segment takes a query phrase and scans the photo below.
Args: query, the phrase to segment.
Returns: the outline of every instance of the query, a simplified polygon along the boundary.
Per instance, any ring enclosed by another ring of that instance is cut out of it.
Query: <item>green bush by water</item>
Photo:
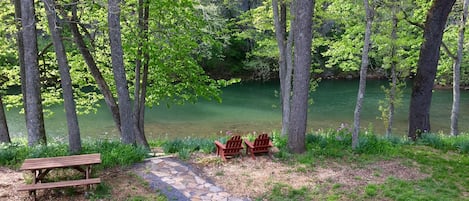
[[[469,134],[465,133],[457,136],[443,135],[445,134],[424,133],[421,138],[417,140],[416,144],[429,146],[440,150],[449,151],[449,150],[458,151],[461,153],[469,153]]]
[[[105,168],[113,167],[118,166],[128,166],[141,161],[147,156],[148,151],[144,147],[131,145],[127,144],[123,144],[118,141],[103,140],[99,140],[94,142],[84,144],[83,149],[83,153],[101,153],[101,158],[102,162],[100,167]]]
[[[163,151],[166,153],[181,153],[186,156],[192,152],[199,151],[203,152],[204,153],[211,153],[215,151],[214,139],[206,138],[198,138],[186,137],[188,138],[169,140],[167,141],[162,144]],[[219,141],[225,141],[226,143],[226,138],[221,138],[223,139],[219,139]]]
[[[100,168],[106,168],[118,166],[127,166],[143,160],[147,155],[147,150],[141,147],[123,144],[117,141],[100,140],[92,142],[87,141],[82,143],[82,154],[95,153],[100,153],[102,162],[101,164],[96,167]],[[24,160],[28,158],[53,157],[69,155],[68,149],[68,145],[58,142],[49,142],[47,146],[38,145],[38,146],[29,147],[25,142],[19,143],[14,143],[8,144],[0,144],[0,165],[15,168],[19,168]]]

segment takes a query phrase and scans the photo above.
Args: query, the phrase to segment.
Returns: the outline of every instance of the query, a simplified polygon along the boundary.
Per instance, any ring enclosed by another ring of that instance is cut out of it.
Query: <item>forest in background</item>
[[[70,112],[87,113],[95,111],[99,100],[105,99],[112,112],[117,126],[124,133],[143,132],[143,115],[141,111],[144,105],[154,105],[168,99],[177,104],[196,101],[201,97],[219,99],[220,88],[242,80],[260,80],[283,79],[279,64],[278,37],[276,41],[275,8],[274,1],[241,0],[237,1],[186,0],[174,1],[125,1],[111,0],[107,2],[98,0],[94,1],[62,0],[22,1],[17,0],[0,2],[0,17],[5,23],[0,27],[1,49],[0,60],[2,64],[0,83],[4,93],[13,87],[22,86],[22,94],[1,94],[7,108],[23,106],[22,98],[30,104],[44,104],[47,116],[47,106],[70,101]],[[424,41],[425,30],[437,25],[425,21],[431,12],[438,12],[440,1],[373,1],[362,4],[355,1],[331,1],[320,0],[312,2],[302,1],[298,3],[313,3],[308,15],[312,15],[312,20],[304,21],[312,24],[310,43],[313,37],[311,52],[297,58],[304,58],[315,85],[314,78],[339,79],[343,78],[370,77],[392,79],[393,92],[384,91],[398,97],[401,83],[418,75],[418,70],[422,65],[419,60],[434,57],[422,57],[420,48]],[[458,57],[457,51],[463,3],[446,2],[447,8],[452,9],[448,16],[438,20],[445,20],[440,55],[435,60],[438,65],[435,84],[446,87],[453,83],[453,64]],[[280,18],[286,32],[297,26],[295,18],[303,11],[303,6],[286,12],[287,8],[298,2],[280,1]],[[465,62],[467,55],[461,52],[461,87],[468,83]],[[22,84],[21,60],[39,68],[26,69],[26,81],[34,84]],[[42,121],[42,105],[34,112],[26,112],[26,119]],[[295,91],[292,84],[292,101],[282,101],[296,107],[295,97],[306,90]],[[32,23],[35,29],[34,37],[28,37],[31,26],[25,23]],[[138,128],[133,128],[127,119],[132,119]],[[427,132],[426,128],[417,128],[412,131]],[[131,142],[136,139],[123,137],[124,142]],[[294,47],[303,45],[303,41],[297,40]],[[26,94],[24,87],[30,87],[30,92]],[[21,34],[23,42],[18,39],[17,34]],[[28,81],[28,73],[34,76]],[[303,105],[296,113],[305,109]],[[424,113],[423,120],[429,117]],[[119,99],[119,108],[115,98]],[[307,29],[297,29],[301,32]],[[432,77],[424,75],[425,79]],[[28,128],[31,132],[36,129]]]
[[[205,36],[196,40],[202,42],[194,53],[201,57],[197,61],[211,77],[228,79],[238,77],[248,80],[263,80],[278,79],[278,49],[275,39],[271,0],[239,0],[233,1],[211,0],[194,0],[193,4],[196,9],[193,18],[199,19],[203,27],[199,27]],[[362,22],[365,14],[363,6],[359,1],[335,1],[317,0],[315,8],[313,33],[314,40],[312,53],[313,57],[313,74],[318,77],[334,79],[339,78],[357,78],[359,73],[361,49],[363,42],[364,25]],[[419,0],[417,1],[399,1],[397,38],[400,78],[412,78],[415,74],[419,48],[423,38],[423,27],[426,14],[432,1]],[[369,77],[386,79],[390,77],[390,51],[392,24],[391,5],[394,1],[376,1],[373,5],[376,9],[373,31],[373,42],[370,52]],[[437,82],[440,86],[450,86],[452,82],[452,66],[457,47],[457,37],[459,20],[462,9],[462,3],[458,1],[450,14],[444,36],[441,56],[438,69]],[[82,25],[92,43],[106,50],[106,34],[103,34],[107,22],[105,17],[106,13],[106,1],[80,1]],[[15,32],[13,4],[3,0],[0,4],[2,10],[1,19],[5,22],[0,30],[2,51],[0,55],[4,80],[11,75],[7,70],[18,66],[14,37]],[[36,0],[39,24],[38,30],[41,34],[38,40],[42,58],[40,62],[43,71],[53,68],[57,69],[50,40],[47,33],[47,22],[42,4]],[[131,21],[135,17],[135,1],[127,1],[123,3],[123,20]],[[71,34],[64,29],[64,38],[70,37],[65,42],[72,58],[78,54],[71,43]],[[461,85],[465,86],[469,84],[466,62],[462,62]],[[179,8],[175,5],[160,6],[162,15],[175,16],[170,11]],[[123,28],[127,29],[127,38],[132,38],[136,28],[129,23],[122,23]],[[43,73],[45,82],[53,82],[55,72]],[[176,27],[183,25],[171,21],[167,18],[160,21],[166,21]],[[68,1],[57,1],[58,5],[68,5]],[[464,61],[468,60],[467,53],[464,53]],[[191,32],[194,38],[196,34],[201,32]],[[103,54],[94,49],[96,55]]]

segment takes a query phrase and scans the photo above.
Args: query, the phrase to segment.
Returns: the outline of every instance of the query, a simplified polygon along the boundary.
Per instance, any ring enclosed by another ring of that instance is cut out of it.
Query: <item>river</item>
[[[278,88],[278,83],[271,82],[265,83],[251,82],[236,84],[223,89],[222,104],[215,101],[200,100],[197,104],[172,105],[168,108],[165,103],[146,109],[145,129],[148,139],[161,138],[170,138],[190,136],[206,136],[223,135],[228,131],[234,133],[270,132],[274,130],[279,130],[281,126],[281,112],[279,106],[279,98],[275,95]],[[331,128],[336,129],[342,124],[349,126],[353,124],[353,116],[358,86],[358,80],[322,80],[317,89],[312,95],[314,102],[309,108],[308,117],[308,131],[314,131]],[[384,125],[378,118],[381,114],[378,108],[378,101],[385,98],[381,86],[387,83],[384,81],[368,80],[361,118],[361,126],[363,131],[372,128],[374,132],[380,134],[384,133]],[[103,104],[96,114],[80,115],[79,121],[82,138],[117,138],[116,130],[107,107]],[[452,90],[435,90],[433,95],[431,111],[431,125],[434,132],[449,132],[451,107],[452,103]],[[46,118],[45,125],[48,137],[67,139],[67,128],[63,106],[58,106],[51,108],[55,115]],[[394,131],[395,135],[405,135],[407,131],[409,99],[411,90],[409,85],[404,91],[403,104],[396,109]],[[7,112],[7,119],[11,137],[27,137],[24,120],[24,116],[18,113],[18,109],[14,109]],[[461,131],[469,131],[469,91],[461,91],[460,119],[459,123]]]

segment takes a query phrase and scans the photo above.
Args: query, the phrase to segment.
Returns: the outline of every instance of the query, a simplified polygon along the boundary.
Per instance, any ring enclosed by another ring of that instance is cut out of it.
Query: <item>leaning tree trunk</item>
[[[365,93],[366,85],[367,67],[368,69],[369,60],[368,55],[371,44],[371,30],[373,19],[373,11],[369,4],[368,0],[363,0],[366,13],[366,24],[364,42],[363,50],[362,55],[362,61],[360,71],[360,75],[359,88],[357,96],[357,100],[355,109],[354,114],[354,127],[352,135],[352,148],[355,149],[359,146],[359,141],[358,137],[360,129],[360,117],[361,109]]]
[[[127,83],[126,72],[124,67],[123,54],[121,35],[120,16],[120,0],[108,0],[108,19],[109,33],[111,52],[112,67],[117,89],[118,100],[119,106],[119,111],[121,123],[121,132],[122,142],[126,144],[134,144],[136,140],[135,135],[133,131],[132,110],[128,87]]]
[[[36,32],[35,10],[33,1],[21,1],[22,36],[24,51],[25,79],[24,85],[26,85],[25,89],[26,95],[25,101],[27,106],[25,107],[26,115],[26,124],[28,135],[28,145],[31,146],[38,144],[46,144],[47,142],[45,133],[41,94],[40,79],[38,64],[38,54]]]
[[[88,69],[95,80],[100,91],[102,95],[103,94],[105,102],[109,109],[111,113],[117,129],[117,130],[121,136],[121,123],[119,113],[119,108],[115,99],[109,87],[101,73],[92,55],[87,47],[82,35],[79,31],[77,24],[78,24],[79,20],[77,16],[77,6],[78,0],[74,0],[72,6],[72,16],[69,24],[72,35],[74,39],[76,45],[78,49],[82,55],[87,65]]]
[[[2,99],[2,95],[0,93],[0,143],[10,143],[11,141],[11,139],[9,133],[6,117],[5,113]]]
[[[70,153],[75,154],[80,153],[82,148],[81,143],[80,131],[79,127],[75,101],[73,95],[72,82],[70,74],[70,69],[67,58],[66,52],[62,40],[60,33],[58,16],[55,10],[55,4],[53,0],[43,0],[45,8],[47,14],[48,24],[54,46],[56,54],[60,74],[63,93],[64,104],[67,122],[69,138],[69,149]]]
[[[392,135],[392,131],[394,115],[396,97],[397,85],[397,60],[396,56],[397,47],[396,42],[397,44],[397,36],[398,20],[397,13],[398,5],[395,5],[397,1],[393,1],[392,14],[392,27],[391,38],[392,42],[391,43],[391,80],[392,78],[391,84],[391,88],[389,97],[388,120],[388,124],[386,130],[386,136],[389,137]]]
[[[468,9],[468,4],[469,0],[464,0],[463,9],[463,13],[461,17],[461,22],[459,31],[457,57],[454,64],[453,69],[453,100],[451,116],[451,134],[455,136],[459,134],[458,125],[458,121],[460,106],[460,70],[463,53],[464,37],[466,23],[467,19]]]
[[[305,138],[307,122],[308,99],[311,62],[312,28],[312,19],[314,3],[314,0],[297,0],[295,7],[295,17],[294,52],[294,68],[293,89],[293,93],[291,101],[291,114],[295,114],[290,116],[290,124],[288,127],[288,146],[291,152],[296,153],[303,153],[305,150]]]
[[[424,32],[424,40],[421,46],[416,77],[414,80],[410,103],[409,118],[408,137],[413,140],[416,140],[420,135],[422,133],[430,132],[430,109],[433,89],[440,53],[440,46],[442,42],[443,31],[445,27],[447,19],[455,0],[435,0],[427,15]]]

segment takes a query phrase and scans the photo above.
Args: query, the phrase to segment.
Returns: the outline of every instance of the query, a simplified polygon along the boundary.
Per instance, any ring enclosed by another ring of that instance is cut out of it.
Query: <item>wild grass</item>
[[[287,138],[276,132],[271,133],[272,142],[280,150],[275,154],[275,158],[286,163],[294,165],[298,163],[309,165],[304,167],[313,169],[319,165],[327,165],[326,161],[332,161],[343,164],[354,165],[359,167],[376,161],[393,159],[415,163],[421,173],[429,176],[419,180],[404,180],[392,177],[386,178],[385,183],[371,183],[351,189],[344,189],[343,184],[334,182],[326,182],[315,187],[304,187],[296,189],[284,183],[274,184],[273,190],[258,199],[263,200],[386,200],[469,200],[469,173],[467,169],[469,165],[469,134],[464,134],[457,136],[450,136],[439,134],[424,134],[417,142],[409,141],[404,137],[383,137],[369,132],[360,134],[359,146],[353,151],[351,147],[351,133],[346,130],[328,130],[310,133],[305,136],[306,151],[302,154],[293,154],[288,151]],[[101,168],[120,166],[126,166],[142,160],[148,154],[145,149],[129,145],[124,145],[119,142],[102,140],[104,141],[83,142],[83,153],[101,153],[102,161]],[[46,147],[41,146],[29,147],[23,142],[0,145],[0,165],[17,168],[25,158],[68,155],[68,147],[62,143],[51,143]],[[217,138],[187,138],[168,140],[158,140],[150,143],[154,146],[161,146],[166,153],[177,153],[181,159],[188,159],[193,152],[213,153],[215,149],[214,140],[218,140],[225,143],[229,136]],[[252,133],[251,138],[257,137]]]
[[[215,148],[214,143],[214,139],[206,138],[196,138],[189,137],[185,138],[179,138],[167,141],[162,144],[163,151],[166,153],[178,153],[179,158],[183,160],[187,160],[193,152],[199,151],[207,154],[210,153],[214,152]],[[226,141],[226,139],[219,139],[222,141]]]
[[[82,143],[82,154],[95,153],[101,153],[102,164],[95,166],[99,169],[108,168],[119,166],[128,166],[141,161],[147,156],[147,150],[141,147],[123,144],[117,141],[103,140],[96,141],[86,141]],[[26,158],[52,157],[69,155],[68,149],[68,145],[58,142],[49,142],[47,146],[41,146],[41,145],[30,147],[25,143],[21,142],[14,142],[16,143],[4,144],[0,144],[0,165],[10,167],[16,169],[19,167]]]
[[[286,147],[279,147],[279,151],[275,156],[285,162],[295,165],[296,163],[307,164],[313,169],[318,165],[325,165],[324,161],[332,161],[347,165],[364,166],[374,161],[394,159],[398,160],[415,162],[421,173],[428,175],[425,179],[416,180],[410,178],[403,180],[391,177],[387,178],[384,183],[372,183],[362,186],[356,186],[351,189],[344,189],[342,183],[327,182],[312,188],[304,188],[296,189],[286,184],[275,186],[273,190],[258,199],[287,200],[369,200],[469,200],[469,173],[467,169],[469,162],[468,150],[469,142],[469,134],[464,134],[456,137],[439,134],[425,134],[417,142],[409,141],[404,137],[382,137],[370,133],[360,134],[359,147],[355,150],[351,150],[351,133],[344,131],[329,130],[320,132],[306,134],[306,152],[302,154],[291,154]],[[277,141],[284,141],[284,138]],[[300,197],[291,196],[296,195]]]

